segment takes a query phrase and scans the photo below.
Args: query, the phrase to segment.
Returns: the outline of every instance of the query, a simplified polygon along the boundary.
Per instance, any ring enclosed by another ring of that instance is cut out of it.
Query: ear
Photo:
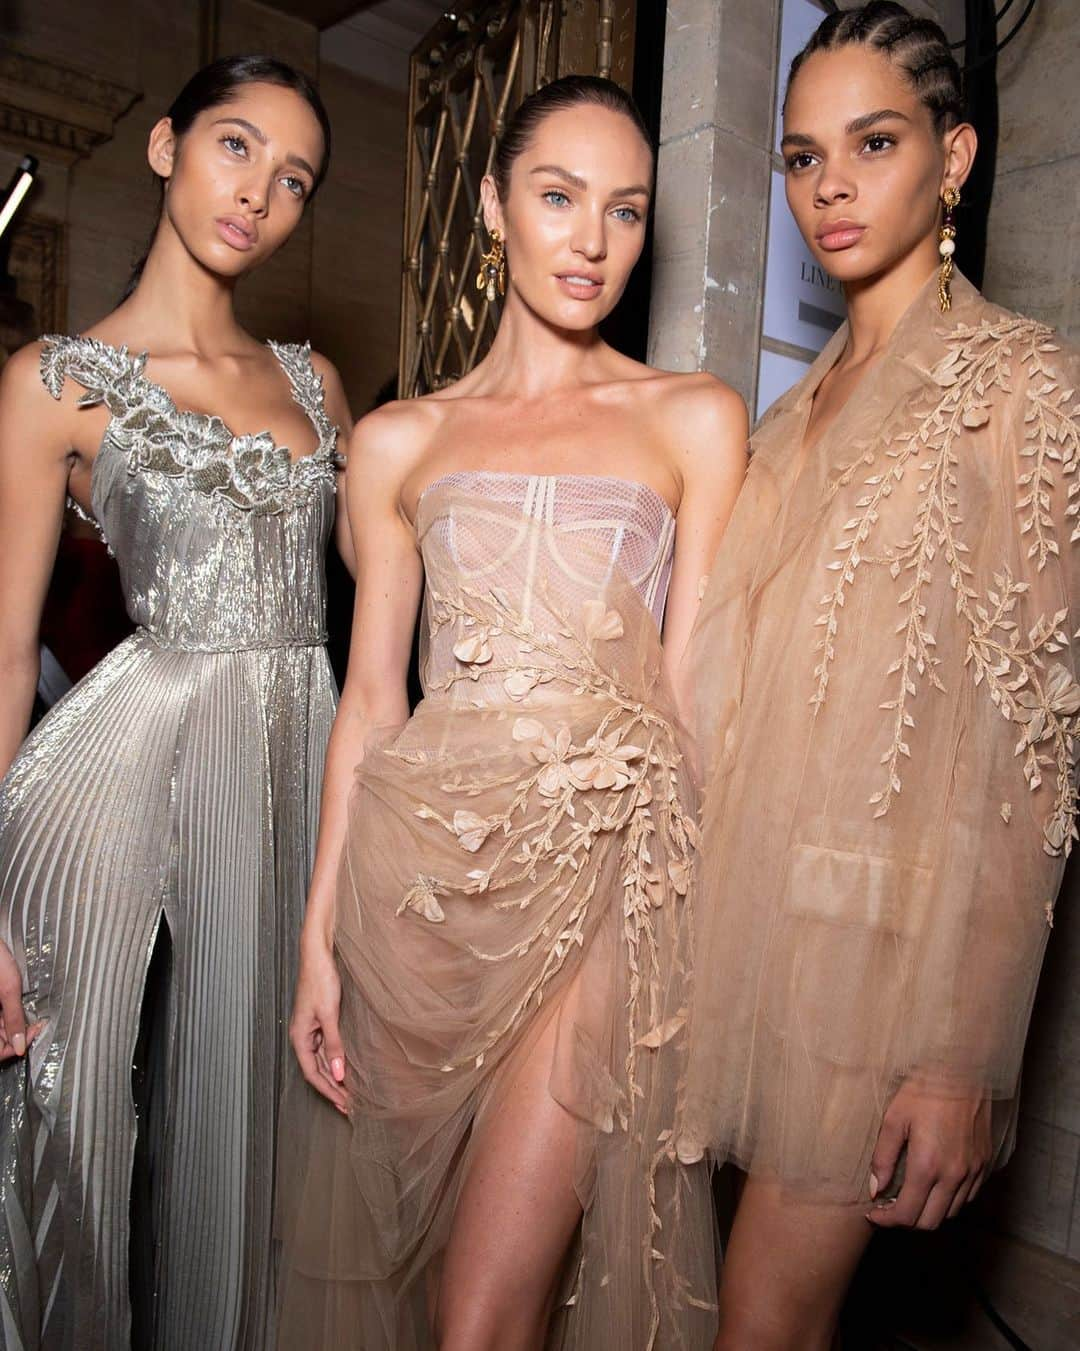
[[[973,126],[969,123],[962,123],[945,134],[945,162],[941,186],[942,194],[947,187],[962,188],[970,174],[978,148],[977,135]]]
[[[163,117],[155,125],[151,131],[148,142],[147,157],[150,167],[157,176],[165,180],[171,177],[175,164],[177,140],[173,130],[171,120],[167,117]]]
[[[481,182],[480,191],[484,223],[489,234],[494,229],[498,229],[505,240],[506,235],[505,222],[502,207],[493,177],[489,174],[484,176]]]

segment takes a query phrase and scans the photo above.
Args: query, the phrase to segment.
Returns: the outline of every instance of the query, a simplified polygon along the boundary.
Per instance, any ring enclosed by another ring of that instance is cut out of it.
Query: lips
[[[840,251],[851,247],[859,242],[865,233],[866,227],[849,220],[839,220],[822,226],[817,232],[815,237],[819,245],[827,251]]]
[[[562,288],[575,299],[586,300],[594,299],[599,294],[603,287],[603,278],[584,271],[569,271],[561,274],[556,274],[556,279]]]
[[[225,242],[239,251],[246,251],[253,247],[258,240],[258,232],[254,224],[241,217],[229,215],[218,218],[215,223],[219,233]]]

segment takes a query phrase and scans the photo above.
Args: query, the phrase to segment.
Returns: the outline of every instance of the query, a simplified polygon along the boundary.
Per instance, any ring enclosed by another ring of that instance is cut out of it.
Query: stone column
[[[662,368],[683,371],[708,369],[730,383],[754,406],[764,276],[780,0],[668,0],[649,360]]]

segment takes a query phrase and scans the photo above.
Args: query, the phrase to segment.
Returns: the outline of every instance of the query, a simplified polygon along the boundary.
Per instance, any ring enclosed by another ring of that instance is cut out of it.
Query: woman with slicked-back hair
[[[687,1004],[693,978],[691,877],[697,842],[696,809],[669,672],[678,669],[706,570],[745,470],[746,413],[739,397],[710,376],[660,373],[612,351],[596,328],[617,303],[642,247],[653,182],[653,152],[634,102],[611,81],[570,76],[529,97],[511,120],[481,194],[490,247],[479,272],[480,304],[506,297],[492,351],[458,384],[425,398],[386,406],[359,422],[350,443],[347,495],[362,509],[353,649],[328,758],[318,856],[307,911],[291,1037],[307,1080],[283,1123],[281,1346],[296,1351],[526,1351],[547,1346],[577,1351],[708,1351],[715,1327],[715,1271],[708,1167],[676,1159],[670,1134],[685,1075]],[[425,699],[408,719],[405,672],[423,582]]]
[[[1080,360],[1049,328],[990,304],[953,268],[963,189],[977,148],[974,130],[962,121],[959,71],[940,28],[885,0],[829,16],[793,62],[782,120],[788,203],[815,259],[844,286],[849,316],[803,380],[768,412],[753,437],[750,470],[714,567],[689,651],[706,779],[688,1091],[678,1133],[679,1157],[732,1161],[747,1173],[724,1262],[717,1351],[827,1351],[848,1282],[876,1227],[935,1228],[969,1201],[1011,1149],[1022,1047],[1062,869],[1076,832],[1075,738],[1080,732],[1080,689],[1073,643],[1080,621],[1077,484],[1080,467]]]
[[[222,58],[196,73],[150,133],[147,158],[162,187],[154,238],[119,307],[79,337],[50,336],[20,351],[5,366],[0,384],[0,1005],[0,1277],[0,1343],[9,1351],[263,1351],[271,1340],[275,1293],[271,1238],[277,1112],[288,1051],[284,1029],[314,842],[317,792],[336,697],[324,647],[324,550],[334,522],[336,432],[350,421],[337,372],[306,346],[256,342],[235,320],[234,287],[292,235],[327,168],[331,132],[320,97],[306,77],[270,57]],[[116,557],[135,633],[98,664],[23,742],[37,678],[38,627],[66,499],[97,524]]]

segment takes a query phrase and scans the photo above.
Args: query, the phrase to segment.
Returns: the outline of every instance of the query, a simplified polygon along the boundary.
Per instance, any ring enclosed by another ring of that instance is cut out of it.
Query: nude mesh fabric
[[[358,770],[338,891],[336,941],[343,984],[343,1029],[350,1065],[350,1121],[303,1088],[286,1110],[281,1346],[409,1350],[432,1347],[427,1305],[477,1135],[550,1019],[558,1024],[548,1077],[551,1094],[579,1123],[576,1185],[586,1214],[566,1266],[548,1346],[593,1351],[710,1346],[715,1319],[713,1226],[707,1169],[676,1161],[671,1131],[683,1082],[691,973],[696,801],[661,664],[658,630],[674,536],[670,513],[651,490],[621,480],[466,473],[439,480],[421,498],[417,524],[426,571],[424,700],[405,727],[372,744]]]

